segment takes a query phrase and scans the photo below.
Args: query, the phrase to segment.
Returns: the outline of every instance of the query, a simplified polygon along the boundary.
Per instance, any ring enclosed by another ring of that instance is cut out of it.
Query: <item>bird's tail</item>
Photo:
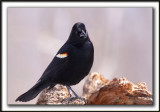
[[[41,81],[38,81],[32,88],[25,93],[20,96],[16,99],[16,101],[20,101],[25,102],[29,101],[33,99],[45,88],[49,86],[50,85]]]

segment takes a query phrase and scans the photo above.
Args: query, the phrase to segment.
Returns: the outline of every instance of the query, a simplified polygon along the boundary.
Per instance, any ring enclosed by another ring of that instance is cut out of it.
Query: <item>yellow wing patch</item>
[[[60,53],[55,56],[59,58],[64,58],[68,56],[68,53],[64,53],[60,54]]]

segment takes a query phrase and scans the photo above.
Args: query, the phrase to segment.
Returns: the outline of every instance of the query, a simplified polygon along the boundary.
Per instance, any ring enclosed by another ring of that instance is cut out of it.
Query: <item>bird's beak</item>
[[[81,37],[86,38],[88,34],[87,35],[87,31],[86,30],[86,34],[83,29],[81,33],[80,36]]]

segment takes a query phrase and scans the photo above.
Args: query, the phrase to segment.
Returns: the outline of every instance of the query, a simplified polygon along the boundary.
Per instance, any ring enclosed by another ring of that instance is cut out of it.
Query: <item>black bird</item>
[[[75,85],[78,83],[89,73],[93,63],[94,55],[94,50],[92,42],[91,42],[88,34],[84,24],[79,22],[77,23],[75,23],[73,27],[69,37],[65,44],[62,46],[58,52],[49,65],[46,69],[43,74],[34,86],[29,90],[28,91],[17,98],[16,101],[19,101],[26,102],[33,99],[44,89],[48,87],[49,87],[49,89],[53,87],[57,84],[61,84],[66,86],[70,94],[70,90],[74,93],[75,97],[70,97],[70,99],[77,98],[79,98],[85,100],[85,99],[80,97],[74,92],[70,86]]]

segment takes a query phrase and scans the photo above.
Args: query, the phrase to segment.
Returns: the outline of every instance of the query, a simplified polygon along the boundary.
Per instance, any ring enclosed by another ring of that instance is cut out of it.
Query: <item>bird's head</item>
[[[72,44],[77,45],[83,45],[84,42],[89,39],[89,37],[86,29],[84,24],[79,22],[77,23],[75,23],[73,27],[72,28],[72,29],[69,39]]]

